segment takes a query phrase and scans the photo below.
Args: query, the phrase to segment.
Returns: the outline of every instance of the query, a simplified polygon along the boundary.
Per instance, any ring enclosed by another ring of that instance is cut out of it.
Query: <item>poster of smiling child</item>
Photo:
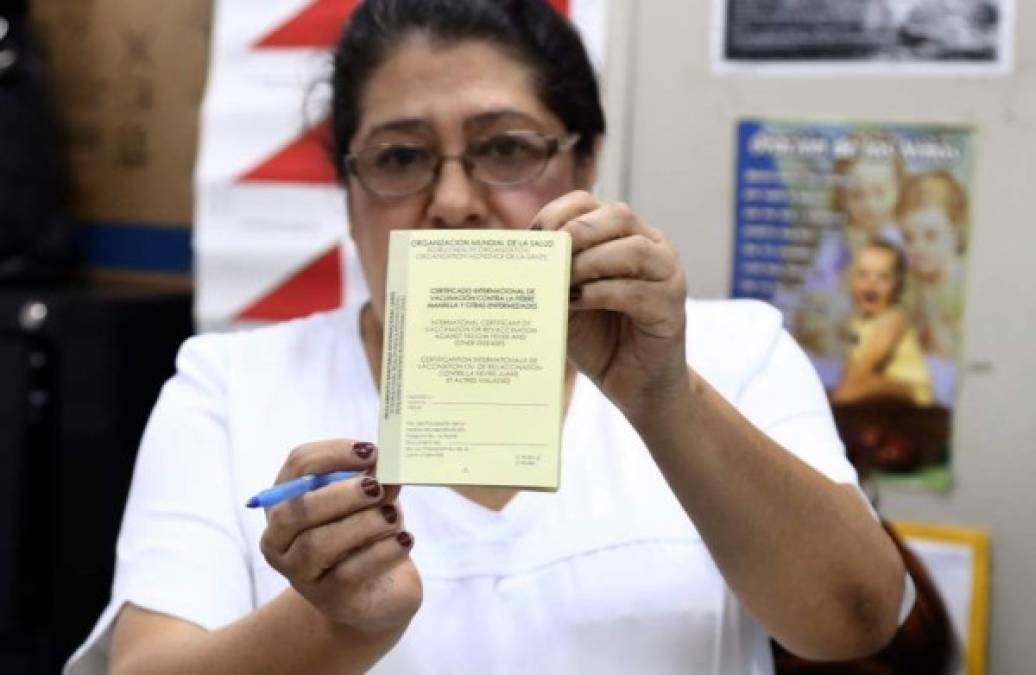
[[[968,194],[972,176],[973,135],[971,129],[937,126],[747,120],[739,123],[735,237],[732,288],[734,297],[762,299],[782,311],[787,327],[806,350],[829,393],[839,431],[858,469],[888,482],[905,483],[941,490],[949,487],[952,416],[957,392],[966,261],[971,225]]]

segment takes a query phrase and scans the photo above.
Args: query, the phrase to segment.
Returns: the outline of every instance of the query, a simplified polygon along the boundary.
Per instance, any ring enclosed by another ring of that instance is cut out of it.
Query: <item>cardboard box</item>
[[[198,114],[206,77],[213,0],[90,0],[37,0],[31,4],[33,24],[43,48],[52,84],[58,115],[65,129],[72,183],[71,206],[73,216],[84,223],[88,266],[105,267],[104,261],[92,259],[90,226],[100,224],[110,240],[112,227],[134,227],[136,240],[119,264],[123,269],[149,272],[152,255],[142,255],[138,264],[133,261],[132,251],[148,240],[147,228],[189,229],[193,211],[192,179],[198,138]],[[161,273],[189,274],[189,262],[186,270],[156,270]],[[156,238],[169,246],[169,236]],[[189,247],[189,235],[184,231],[183,240]]]

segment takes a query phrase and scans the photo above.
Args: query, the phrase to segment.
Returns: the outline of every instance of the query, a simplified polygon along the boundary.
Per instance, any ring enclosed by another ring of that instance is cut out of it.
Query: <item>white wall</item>
[[[970,124],[978,129],[978,156],[973,194],[973,220],[965,328],[965,365],[955,423],[955,489],[945,496],[883,489],[882,510],[887,517],[964,524],[988,528],[994,545],[988,673],[1007,674],[1036,672],[1036,441],[1036,339],[1024,328],[1036,329],[1036,216],[1032,206],[1036,181],[1036,2],[1019,0],[1016,63],[1012,77],[989,79],[886,79],[870,77],[795,80],[739,76],[719,78],[710,75],[710,2],[703,0],[646,0],[622,18],[631,37],[629,116],[613,139],[626,149],[622,191],[643,216],[669,233],[681,250],[694,297],[722,297],[728,295],[731,260],[735,122],[741,117],[829,117]]]

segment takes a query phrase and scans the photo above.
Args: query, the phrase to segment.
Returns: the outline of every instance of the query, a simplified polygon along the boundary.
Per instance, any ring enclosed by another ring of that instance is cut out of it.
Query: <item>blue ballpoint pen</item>
[[[269,507],[294,498],[305,493],[327,485],[333,482],[345,480],[360,475],[361,471],[337,471],[327,473],[306,475],[290,481],[276,485],[260,492],[248,500],[246,506],[250,508]]]

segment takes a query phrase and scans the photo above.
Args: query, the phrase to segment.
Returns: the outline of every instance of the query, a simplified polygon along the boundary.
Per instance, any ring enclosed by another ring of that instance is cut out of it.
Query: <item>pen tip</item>
[[[258,501],[255,497],[251,497],[246,503],[246,507],[249,508],[254,508],[260,505]]]

